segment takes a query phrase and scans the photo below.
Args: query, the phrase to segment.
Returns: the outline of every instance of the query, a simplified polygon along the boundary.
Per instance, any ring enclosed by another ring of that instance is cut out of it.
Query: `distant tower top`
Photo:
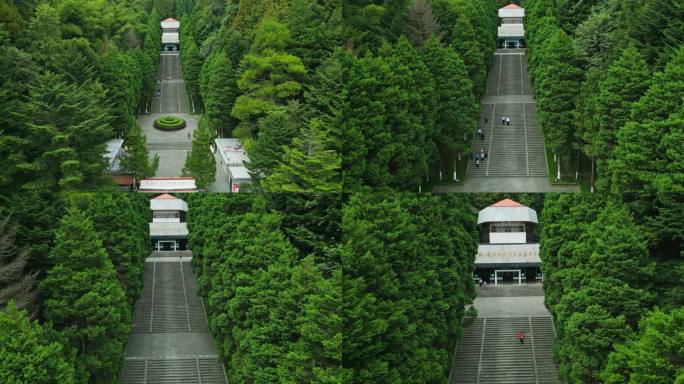
[[[525,44],[525,36],[523,22],[525,14],[525,9],[516,4],[511,3],[498,10],[498,14],[500,19],[501,24],[498,28],[498,36],[501,49],[502,48],[523,48]]]
[[[499,222],[518,222],[523,223],[527,222],[537,224],[538,222],[536,211],[530,208],[510,199],[504,199],[480,211],[478,215],[478,225],[486,223]]]
[[[180,22],[175,19],[171,18],[164,19],[166,20],[161,21],[161,28],[164,30],[175,30],[179,29],[180,23]]]
[[[499,17],[503,19],[508,18],[524,18],[525,14],[525,10],[521,7],[516,4],[511,3],[503,7],[498,10]]]

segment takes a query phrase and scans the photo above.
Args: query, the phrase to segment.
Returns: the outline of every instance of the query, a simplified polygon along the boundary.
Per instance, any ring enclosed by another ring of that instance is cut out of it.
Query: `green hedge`
[[[161,130],[170,131],[178,130],[183,129],[186,125],[186,121],[182,118],[167,116],[169,117],[165,117],[159,118],[154,121],[154,127]]]

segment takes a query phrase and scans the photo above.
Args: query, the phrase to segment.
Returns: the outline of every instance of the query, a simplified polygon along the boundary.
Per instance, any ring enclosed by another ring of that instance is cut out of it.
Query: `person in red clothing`
[[[524,337],[525,335],[523,331],[521,331],[517,333],[517,337],[522,345],[524,342]]]

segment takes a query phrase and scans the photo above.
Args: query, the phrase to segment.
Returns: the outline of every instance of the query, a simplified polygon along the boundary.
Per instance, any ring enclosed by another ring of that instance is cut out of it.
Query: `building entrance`
[[[514,283],[515,284],[522,284],[523,280],[525,279],[525,275],[522,271],[518,269],[519,270],[494,270],[494,285],[509,283],[508,284]]]
[[[159,241],[156,243],[156,247],[155,247],[157,251],[174,251],[178,250],[178,245],[176,241]]]

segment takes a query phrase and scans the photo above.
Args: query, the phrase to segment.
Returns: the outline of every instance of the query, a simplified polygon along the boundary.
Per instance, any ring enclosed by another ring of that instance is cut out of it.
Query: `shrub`
[[[168,131],[173,131],[183,129],[186,125],[186,120],[176,117],[168,116],[166,117],[159,118],[154,121],[154,127],[161,130]]]

